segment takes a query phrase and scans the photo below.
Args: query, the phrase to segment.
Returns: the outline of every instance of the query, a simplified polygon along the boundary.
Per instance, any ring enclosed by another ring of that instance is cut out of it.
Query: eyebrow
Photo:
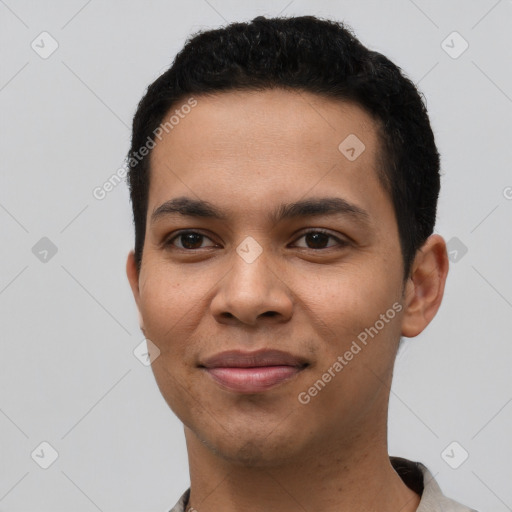
[[[320,198],[308,199],[286,204],[279,205],[274,212],[269,213],[268,220],[274,224],[286,219],[314,216],[333,215],[347,215],[365,224],[370,224],[370,216],[367,211],[339,197]],[[207,201],[194,199],[186,197],[179,197],[167,201],[155,209],[151,215],[151,224],[164,217],[178,215],[190,217],[207,218],[226,221],[230,216]]]

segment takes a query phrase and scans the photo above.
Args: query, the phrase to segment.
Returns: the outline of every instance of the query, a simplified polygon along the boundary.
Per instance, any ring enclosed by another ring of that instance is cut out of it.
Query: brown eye
[[[179,233],[167,241],[165,242],[165,246],[172,246],[180,249],[189,250],[193,250],[201,248],[203,239],[209,239],[204,235],[200,233],[193,231],[185,231],[180,233]],[[174,243],[177,239],[181,242],[181,246],[177,245]],[[212,247],[211,245],[206,247]]]
[[[319,230],[312,230],[303,234],[299,239],[304,238],[307,244],[305,248],[314,249],[324,249],[336,246],[336,245],[344,247],[349,243],[327,232]],[[329,239],[336,240],[337,244],[325,247]]]

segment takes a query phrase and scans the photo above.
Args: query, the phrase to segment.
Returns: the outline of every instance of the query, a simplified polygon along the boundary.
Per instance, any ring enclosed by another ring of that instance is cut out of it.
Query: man
[[[445,497],[427,468],[419,463],[387,455],[387,412],[394,360],[402,337],[417,337],[433,319],[441,303],[448,269],[446,246],[442,237],[433,233],[439,189],[439,157],[425,107],[414,85],[384,55],[367,50],[343,24],[310,17],[271,19],[259,17],[248,23],[235,23],[221,29],[203,32],[189,40],[170,68],[149,87],[136,112],[128,164],[135,229],[135,250],[128,255],[127,271],[150,352],[154,374],[165,401],[183,423],[188,452],[191,484],[171,512],[351,511],[456,512],[471,510]]]

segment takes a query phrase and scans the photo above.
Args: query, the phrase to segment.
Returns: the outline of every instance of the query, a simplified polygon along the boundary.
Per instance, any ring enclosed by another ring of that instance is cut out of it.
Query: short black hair
[[[260,15],[249,22],[236,22],[219,29],[201,31],[189,37],[169,69],[152,83],[139,103],[133,121],[131,147],[127,156],[128,177],[135,229],[135,259],[140,272],[144,244],[150,173],[150,151],[141,149],[154,147],[154,137],[171,108],[191,97],[240,90],[256,91],[279,88],[307,92],[354,103],[370,114],[377,127],[380,145],[378,153],[377,172],[382,184],[392,201],[397,222],[403,260],[404,279],[408,277],[416,252],[433,232],[440,186],[440,161],[423,96],[400,68],[383,55],[364,46],[356,37],[351,28],[341,22],[310,16],[266,18]]]

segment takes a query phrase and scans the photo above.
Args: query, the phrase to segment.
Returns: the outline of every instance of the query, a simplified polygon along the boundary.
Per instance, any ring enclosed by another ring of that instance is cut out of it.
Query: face
[[[197,104],[155,147],[151,156],[151,172],[145,244],[140,275],[136,274],[132,252],[128,260],[128,274],[140,314],[145,336],[161,350],[151,366],[165,401],[185,425],[188,443],[196,442],[224,459],[258,465],[269,465],[328,448],[325,443],[344,445],[381,435],[385,424],[392,368],[402,328],[403,306],[403,267],[396,220],[391,200],[377,178],[378,135],[372,119],[358,106],[305,93],[276,90],[260,92],[228,92],[209,97],[196,96]],[[249,354],[245,362],[261,368],[247,368],[235,357],[208,366],[212,357],[227,351]],[[251,359],[254,352],[268,349],[286,352],[289,359]],[[192,202],[204,202],[202,209],[192,208]]]

